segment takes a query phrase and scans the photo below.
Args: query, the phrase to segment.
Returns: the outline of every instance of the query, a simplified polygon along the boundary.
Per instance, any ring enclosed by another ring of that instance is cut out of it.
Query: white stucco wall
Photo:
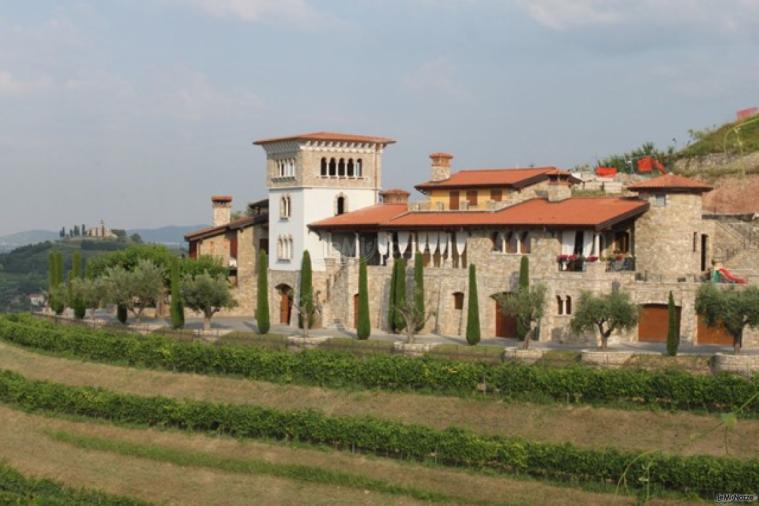
[[[308,230],[308,224],[330,217],[335,215],[335,203],[338,196],[343,194],[347,199],[346,212],[373,205],[377,202],[378,189],[369,189],[310,187],[306,188],[270,188],[269,193],[269,229],[270,263],[271,269],[291,271],[299,270],[304,249],[308,249],[311,256],[313,270],[321,271],[325,270],[324,257],[324,244],[317,234]],[[293,251],[290,261],[277,258],[279,236],[293,236]],[[291,214],[289,219],[280,219],[280,198],[284,195],[289,195],[291,202]]]

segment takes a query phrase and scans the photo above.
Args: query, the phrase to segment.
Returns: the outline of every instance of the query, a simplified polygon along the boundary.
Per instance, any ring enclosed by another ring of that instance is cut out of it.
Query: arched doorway
[[[494,300],[495,320],[495,337],[513,338],[518,336],[516,334],[517,324],[516,320],[514,317],[504,314],[498,302],[498,298],[505,296],[512,296],[513,294],[509,292],[502,292],[502,293],[491,296]]]
[[[279,304],[280,324],[289,325],[292,313],[293,295],[293,290],[288,284],[281,284],[276,287],[277,292],[279,295]]]

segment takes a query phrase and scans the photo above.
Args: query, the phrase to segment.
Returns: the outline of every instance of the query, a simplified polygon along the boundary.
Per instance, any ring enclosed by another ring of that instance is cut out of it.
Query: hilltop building
[[[87,229],[86,234],[87,237],[93,239],[110,240],[114,240],[118,238],[118,237],[110,228],[106,226],[102,219],[99,224],[95,227]]]
[[[440,152],[430,154],[429,180],[415,186],[426,197],[423,202],[409,204],[409,193],[399,189],[382,190],[382,154],[395,141],[382,137],[320,132],[255,141],[265,150],[268,199],[256,204],[256,210],[241,220],[230,221],[231,197],[213,196],[214,227],[187,234],[191,256],[209,254],[221,257],[230,267],[230,276],[241,304],[236,314],[253,315],[258,250],[269,250],[269,300],[273,323],[294,324],[297,314],[293,310],[302,254],[307,248],[312,258],[315,301],[322,309],[318,325],[354,328],[357,322],[358,260],[362,255],[368,262],[371,321],[375,327],[386,328],[391,271],[394,260],[402,256],[412,263],[416,251],[423,253],[427,307],[435,312],[423,331],[463,337],[467,310],[467,265],[477,265],[481,328],[484,336],[513,337],[516,322],[499,311],[494,296],[516,291],[521,255],[530,256],[531,281],[548,286],[546,315],[539,324],[539,340],[594,343],[595,335],[574,336],[568,326],[582,290],[608,294],[613,287],[627,291],[641,307],[640,323],[635,331],[614,336],[612,340],[666,341],[667,301],[670,290],[675,295],[682,339],[697,344],[732,344],[726,333],[707,328],[695,313],[695,292],[732,240],[716,220],[703,219],[702,195],[712,187],[698,181],[670,174],[628,186],[620,196],[572,197],[572,187],[580,181],[568,172],[555,167],[452,170],[452,155]],[[749,345],[758,337],[751,333],[744,341]],[[755,280],[756,272],[743,273]]]

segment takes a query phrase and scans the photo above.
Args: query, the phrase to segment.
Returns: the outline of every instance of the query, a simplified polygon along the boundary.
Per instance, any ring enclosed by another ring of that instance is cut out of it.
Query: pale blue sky
[[[111,0],[51,1],[0,1],[0,233],[104,220],[116,227],[142,227],[209,222],[211,193],[232,193],[238,206],[264,195],[263,150],[250,144],[253,139],[322,129],[393,137],[399,142],[386,150],[384,185],[409,187],[428,178],[428,153],[440,150],[453,152],[455,168],[536,164],[569,167],[652,141],[663,147],[676,137],[680,145],[687,141],[687,131],[732,119],[736,109],[759,104],[759,0],[349,0]]]

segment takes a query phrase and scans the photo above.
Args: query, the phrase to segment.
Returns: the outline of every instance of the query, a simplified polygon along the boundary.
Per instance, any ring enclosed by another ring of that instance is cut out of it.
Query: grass
[[[408,423],[416,423],[439,429],[454,425],[486,434],[514,435],[537,441],[554,442],[571,442],[578,445],[601,448],[611,446],[623,449],[659,450],[687,454],[726,455],[748,458],[759,454],[759,420],[742,420],[728,433],[716,433],[683,447],[693,435],[704,433],[719,423],[719,417],[689,413],[642,410],[631,410],[555,404],[541,405],[517,402],[361,390],[351,391],[294,385],[285,385],[239,379],[139,369],[79,361],[38,354],[0,342],[0,368],[12,370],[32,379],[53,381],[76,386],[99,386],[116,392],[243,404],[251,403],[281,410],[314,409],[333,416],[370,416]]]
[[[483,501],[471,501],[461,497],[454,497],[449,495],[406,486],[395,485],[386,481],[353,474],[306,465],[273,463],[258,459],[221,457],[210,453],[175,449],[175,448],[81,435],[63,431],[50,431],[46,433],[53,439],[84,449],[102,451],[163,462],[167,462],[183,467],[193,467],[210,468],[235,473],[269,475],[292,480],[366,490],[393,495],[402,495],[433,503],[454,501],[475,504],[488,504]]]
[[[256,460],[282,467],[302,466],[355,476],[450,497],[453,503],[462,503],[455,497],[465,497],[467,502],[505,504],[533,504],[537,501],[552,504],[632,504],[635,498],[528,479],[499,476],[484,472],[442,468],[348,453],[199,434],[187,434],[180,431],[121,427],[106,423],[82,422],[24,413],[0,405],[0,458],[7,458],[17,467],[37,475],[54,476],[75,486],[96,482],[111,492],[151,498],[157,502],[177,504],[411,504],[429,504],[429,500],[416,499],[408,496],[381,493],[366,489],[302,481],[296,477],[284,478],[262,474],[257,471],[241,472],[210,467],[180,464],[186,459],[203,454],[204,463]],[[54,432],[66,432],[81,441],[90,438],[113,442],[124,451],[116,452],[85,448],[43,436]],[[173,456],[177,463],[136,454],[148,452],[151,447],[160,447],[163,451],[155,457]],[[652,504],[674,504],[678,501],[656,498]]]
[[[743,121],[724,124],[718,128],[705,134],[702,138],[688,146],[677,154],[677,158],[684,158],[707,155],[713,153],[726,153],[735,154],[742,153],[747,154],[759,150],[759,119],[754,117]],[[740,133],[740,141],[742,147],[738,142],[735,132],[737,128]]]

